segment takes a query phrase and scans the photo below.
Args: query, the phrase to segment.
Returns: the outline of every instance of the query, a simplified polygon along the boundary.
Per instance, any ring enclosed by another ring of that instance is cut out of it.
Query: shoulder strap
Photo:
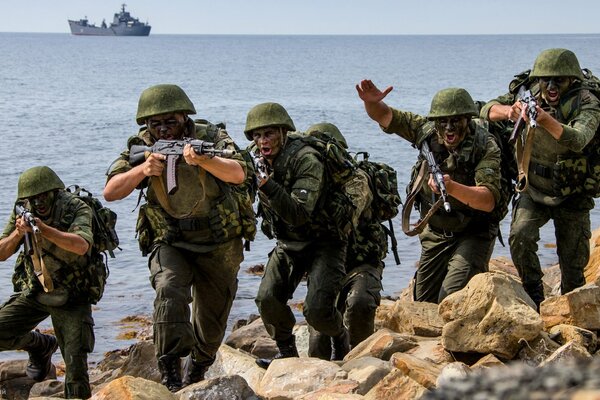
[[[436,201],[425,216],[414,224],[410,224],[410,215],[415,201],[428,173],[427,161],[425,159],[421,164],[421,166],[417,178],[416,178],[410,193],[408,195],[402,211],[402,228],[404,233],[408,236],[414,236],[420,234],[423,230],[431,217],[443,204],[443,198],[441,197]],[[411,225],[414,226],[411,230]]]

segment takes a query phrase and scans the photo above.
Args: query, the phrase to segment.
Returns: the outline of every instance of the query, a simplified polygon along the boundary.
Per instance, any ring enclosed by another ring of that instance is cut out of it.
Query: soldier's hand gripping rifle
[[[509,142],[511,145],[516,143],[516,155],[518,171],[517,182],[515,188],[517,192],[522,192],[528,186],[528,170],[534,135],[537,124],[537,101],[531,92],[524,85],[519,88],[518,98],[521,103],[521,113],[518,119],[515,123],[513,130],[509,138]],[[528,125],[525,120],[525,114],[530,121]]]
[[[253,161],[256,173],[257,178],[259,183],[268,179],[270,173],[268,164],[264,158],[258,153],[251,152],[251,154]]]
[[[32,229],[33,238],[28,232],[24,238],[24,253],[28,256],[30,256],[34,266],[34,271],[45,292],[50,292],[54,289],[52,279],[50,273],[46,268],[43,260],[39,243],[41,236],[41,232],[33,215],[28,209],[19,204],[15,205],[15,214],[23,219]]]
[[[133,166],[137,165],[144,161],[151,153],[157,153],[165,155],[167,159],[167,190],[168,194],[174,193],[177,188],[176,173],[176,162],[183,154],[183,150],[186,144],[190,144],[195,152],[198,154],[228,158],[233,157],[237,152],[233,150],[223,149],[216,149],[214,143],[197,139],[185,138],[181,140],[159,140],[151,146],[137,145],[132,145],[130,149],[129,163]]]
[[[426,160],[429,168],[429,171],[433,178],[440,192],[443,201],[443,205],[446,212],[451,212],[451,207],[448,201],[448,196],[447,191],[443,177],[443,174],[432,153],[427,142],[428,141],[423,141],[421,148],[421,153]]]

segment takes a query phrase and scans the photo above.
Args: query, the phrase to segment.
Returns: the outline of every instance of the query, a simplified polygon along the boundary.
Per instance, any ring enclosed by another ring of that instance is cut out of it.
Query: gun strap
[[[45,292],[50,292],[54,290],[53,282],[49,272],[46,267],[42,256],[37,236],[33,235],[32,245],[33,253],[31,257],[34,267],[34,272],[42,286]]]
[[[528,185],[528,176],[531,153],[533,146],[533,140],[535,133],[535,128],[531,128],[528,124],[525,134],[525,138],[519,137],[517,141],[516,154],[518,173],[517,182],[514,189],[519,193],[524,191]]]
[[[419,234],[422,232],[431,216],[443,205],[443,199],[440,197],[429,210],[426,215],[414,224],[410,224],[410,216],[414,203],[419,192],[425,181],[425,176],[428,176],[428,167],[427,162],[425,159],[421,165],[419,172],[403,206],[402,213],[402,228],[404,233],[408,236],[414,236]],[[411,230],[411,225],[414,226]]]

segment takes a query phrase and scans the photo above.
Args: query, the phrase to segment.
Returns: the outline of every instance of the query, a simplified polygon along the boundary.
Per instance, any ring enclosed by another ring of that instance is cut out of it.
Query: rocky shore
[[[305,324],[296,325],[295,332],[300,358],[276,359],[267,370],[260,369],[253,360],[258,357],[270,357],[277,352],[275,344],[268,336],[260,318],[254,316],[237,324],[235,329],[220,348],[215,364],[208,370],[205,381],[187,387],[173,394],[160,384],[150,329],[140,330],[138,342],[126,349],[112,351],[90,372],[94,395],[96,400],[157,399],[215,400],[232,399],[322,400],[349,399],[387,400],[406,399],[600,399],[600,358],[596,357],[597,333],[600,329],[600,232],[596,231],[592,239],[592,256],[586,270],[587,285],[561,297],[558,266],[546,270],[544,278],[547,300],[541,304],[540,315],[520,284],[516,271],[508,260],[496,259],[490,264],[490,273],[476,275],[464,289],[447,297],[440,305],[414,302],[410,299],[411,288],[407,288],[398,298],[384,300],[378,310],[375,333],[355,348],[339,363],[307,357],[308,330]],[[45,382],[35,383],[25,376],[26,352],[23,360],[0,362],[0,399],[45,399],[62,397],[63,386],[55,368]]]

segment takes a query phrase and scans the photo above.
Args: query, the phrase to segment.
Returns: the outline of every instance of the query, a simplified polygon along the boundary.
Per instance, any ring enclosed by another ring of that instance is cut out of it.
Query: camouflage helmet
[[[148,88],[143,91],[139,99],[136,117],[136,121],[139,125],[143,125],[146,119],[152,116],[175,112],[181,112],[187,114],[197,114],[194,106],[187,95],[179,86],[172,84],[160,84]]]
[[[45,192],[58,189],[64,189],[65,185],[62,181],[52,169],[46,166],[37,166],[24,171],[20,176],[18,182],[18,192],[17,197],[20,199],[30,198]]]
[[[244,131],[245,135],[248,140],[253,140],[251,133],[254,129],[263,128],[273,126],[280,126],[285,127],[287,131],[295,131],[296,129],[291,118],[283,106],[277,103],[268,102],[256,105],[248,112]]]
[[[462,115],[473,116],[477,116],[478,114],[475,104],[471,96],[465,89],[459,88],[449,88],[438,91],[435,95],[432,100],[429,114],[426,118],[431,119]]]
[[[306,132],[306,135],[312,135],[317,132],[328,133],[343,146],[346,150],[348,147],[347,143],[344,137],[338,128],[334,124],[326,122],[321,123],[315,124],[309,127]]]
[[[543,50],[536,59],[532,70],[530,74],[530,78],[549,77],[557,76],[574,77],[582,80],[584,79],[579,62],[575,54],[570,50],[558,48]]]

